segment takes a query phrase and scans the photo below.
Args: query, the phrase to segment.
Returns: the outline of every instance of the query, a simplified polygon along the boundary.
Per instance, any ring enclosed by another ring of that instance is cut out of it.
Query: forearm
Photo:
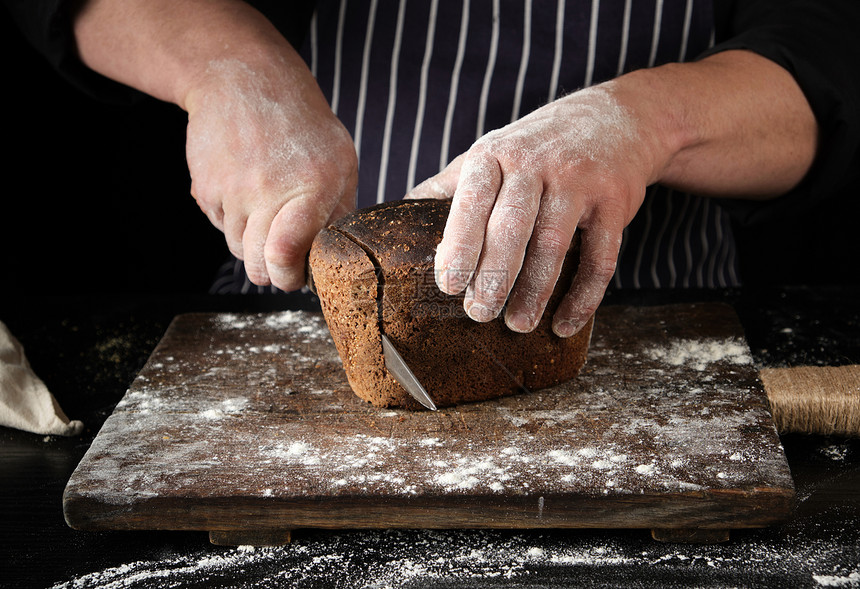
[[[818,129],[815,117],[804,95],[789,73],[769,60],[747,51],[726,51],[693,63],[675,64],[634,72],[612,82],[618,101],[632,109],[640,123],[642,132],[658,135],[660,147],[653,164],[651,181],[693,193],[725,197],[768,198],[780,195],[797,185],[808,171],[816,154]]]
[[[252,69],[279,69],[283,72],[305,69],[302,61],[289,44],[263,15],[240,0],[85,0],[74,17],[74,32],[80,58],[88,67],[112,79],[142,91],[159,99],[174,103],[188,110],[187,100],[195,87],[200,85],[213,64],[226,60],[244,64]]]

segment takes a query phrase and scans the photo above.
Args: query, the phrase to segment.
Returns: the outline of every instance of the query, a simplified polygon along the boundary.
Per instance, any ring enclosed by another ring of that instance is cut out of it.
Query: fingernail
[[[493,319],[497,315],[480,303],[471,303],[466,310],[469,317],[478,322],[487,322]]]
[[[553,330],[556,335],[563,338],[568,338],[575,334],[577,330],[577,326],[573,322],[569,321],[558,321],[553,326]]]
[[[447,276],[447,270],[435,270],[435,281],[438,288],[444,292],[446,292]]]
[[[533,322],[530,316],[523,312],[518,311],[511,313],[506,313],[505,320],[508,328],[516,332],[527,333],[533,330]]]
[[[447,269],[436,273],[436,283],[439,289],[444,292],[452,295],[454,292],[452,283],[454,279],[454,273]]]
[[[461,270],[453,268],[449,268],[436,273],[436,283],[440,290],[449,294],[457,294],[463,290],[466,286],[467,282],[464,278],[465,273]]]

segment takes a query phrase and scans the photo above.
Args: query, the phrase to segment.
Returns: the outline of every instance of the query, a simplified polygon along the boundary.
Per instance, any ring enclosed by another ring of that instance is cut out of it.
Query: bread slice
[[[434,278],[434,258],[450,208],[450,200],[403,200],[358,210],[336,221],[318,234],[311,248],[309,261],[324,315],[353,391],[361,398],[379,407],[398,407],[416,409],[420,407],[385,369],[380,333],[385,332],[438,407],[489,399],[552,386],[574,377],[585,363],[593,321],[571,338],[558,338],[551,330],[551,316],[569,286],[578,264],[579,252],[577,239],[569,252],[556,287],[538,327],[526,335],[509,330],[501,317],[487,323],[476,323],[463,312],[463,295],[451,296],[439,291]]]

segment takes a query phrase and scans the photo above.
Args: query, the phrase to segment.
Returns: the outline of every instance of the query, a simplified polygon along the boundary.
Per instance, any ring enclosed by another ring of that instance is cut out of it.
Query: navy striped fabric
[[[692,59],[713,44],[713,3],[706,0],[368,0],[319,0],[303,53],[333,109],[352,134],[359,154],[358,208],[401,198],[412,186],[435,174],[486,132],[505,125],[561,95],[612,78],[634,69]],[[660,186],[651,188],[641,211],[625,232],[622,253],[613,286],[620,288],[733,286],[739,284],[729,217],[714,201],[672,192]],[[214,290],[253,290],[243,275],[240,263],[233,263]]]

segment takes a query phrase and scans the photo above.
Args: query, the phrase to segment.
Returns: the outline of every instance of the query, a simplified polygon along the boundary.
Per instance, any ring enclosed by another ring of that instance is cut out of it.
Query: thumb
[[[403,199],[444,199],[453,197],[459,179],[460,171],[465,154],[461,154],[450,163],[440,172],[436,175],[429,178],[416,186],[405,195]]]
[[[265,240],[264,253],[266,269],[273,285],[284,291],[296,290],[305,284],[305,259],[315,236],[325,225],[331,214],[331,205],[313,195],[303,195],[285,203],[274,217]]]

